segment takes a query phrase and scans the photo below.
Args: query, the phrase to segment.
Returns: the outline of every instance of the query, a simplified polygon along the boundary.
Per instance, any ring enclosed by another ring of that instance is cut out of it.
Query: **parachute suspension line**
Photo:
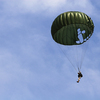
[[[78,71],[80,71],[79,67],[78,66]]]
[[[78,69],[79,72],[79,63],[78,60],[79,62],[79,57],[78,52],[76,52],[76,65]],[[78,51],[78,48],[76,44],[76,50],[75,51]]]
[[[79,69],[81,69],[84,58],[86,54],[86,52],[88,48],[89,41],[87,41],[87,44],[85,49],[84,54],[81,55],[83,55],[81,59],[82,59],[80,65]],[[84,45],[84,44],[83,43],[83,45]]]
[[[59,45],[58,46],[65,56],[69,61],[75,70],[77,73],[78,71],[77,70],[71,61],[64,52]]]

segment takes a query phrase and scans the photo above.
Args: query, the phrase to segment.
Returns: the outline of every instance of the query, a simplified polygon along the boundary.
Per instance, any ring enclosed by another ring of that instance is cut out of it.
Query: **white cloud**
[[[25,13],[37,13],[45,15],[52,15],[52,17],[55,13],[55,16],[58,12],[60,15],[60,13],[73,10],[73,11],[75,10],[76,12],[76,10],[84,12],[89,14],[90,16],[94,11],[94,7],[91,3],[90,0],[82,0],[84,1],[76,0],[40,0],[42,1],[38,0],[9,0],[5,1],[1,0],[4,2],[3,7],[4,10],[8,11],[8,14],[10,11],[10,14],[14,14]],[[88,11],[87,9],[88,6]]]
[[[52,10],[52,11],[56,9],[60,6],[64,4],[66,0],[61,0],[63,1],[59,0],[54,0],[56,1],[50,0],[51,1],[45,0],[40,0],[42,1],[38,0],[11,0],[5,1],[2,0],[3,3],[4,1],[3,6],[3,9],[9,12],[12,12],[16,14],[17,13],[36,13],[40,12],[38,13],[42,12],[44,14],[46,9],[48,12],[51,8]]]

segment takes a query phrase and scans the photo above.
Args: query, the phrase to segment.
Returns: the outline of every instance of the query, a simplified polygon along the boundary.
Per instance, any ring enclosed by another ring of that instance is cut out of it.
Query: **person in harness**
[[[77,82],[78,84],[80,80],[83,76],[80,70],[78,73],[78,80]]]

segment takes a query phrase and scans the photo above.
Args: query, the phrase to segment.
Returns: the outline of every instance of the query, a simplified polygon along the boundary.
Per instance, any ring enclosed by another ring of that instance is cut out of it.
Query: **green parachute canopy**
[[[94,30],[94,26],[93,22],[89,16],[88,16],[84,13],[76,11],[69,11],[71,12],[66,12],[59,15],[53,22],[51,28],[51,33],[53,38],[57,43],[65,45],[78,45],[82,44],[88,40],[91,36]],[[81,41],[80,39],[79,35],[80,37],[81,35]]]

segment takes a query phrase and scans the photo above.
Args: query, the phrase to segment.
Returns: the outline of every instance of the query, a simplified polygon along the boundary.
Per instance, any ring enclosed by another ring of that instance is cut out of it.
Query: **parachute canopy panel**
[[[71,12],[66,12],[59,15],[53,22],[51,28],[51,33],[54,40],[58,43],[65,45],[78,45],[83,43],[87,41],[91,36],[94,30],[94,26],[93,22],[89,16],[88,16],[84,13],[76,11],[69,11]]]

